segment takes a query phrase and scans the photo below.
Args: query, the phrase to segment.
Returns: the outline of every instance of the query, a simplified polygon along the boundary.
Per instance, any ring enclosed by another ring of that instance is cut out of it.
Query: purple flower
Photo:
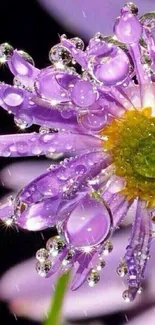
[[[125,247],[129,234],[128,229],[122,228],[114,235],[113,242],[115,248],[113,254],[108,255],[108,262],[106,272],[102,269],[101,276],[101,281],[92,289],[86,284],[77,291],[73,292],[69,290],[64,301],[63,313],[65,318],[74,320],[83,319],[100,316],[121,311],[124,313],[124,325],[127,319],[132,325],[136,321],[146,322],[145,315],[151,325],[154,309],[151,307],[154,303],[154,262],[152,258],[149,262],[149,267],[146,275],[145,286],[143,290],[143,294],[138,297],[132,304],[124,304],[121,296],[121,292],[124,285],[120,280],[117,274],[113,271],[116,267],[124,253]],[[45,318],[49,308],[52,294],[54,291],[55,282],[57,275],[47,280],[40,279],[34,270],[35,260],[32,259],[17,266],[6,272],[0,281],[0,299],[8,301],[11,312],[17,315],[40,321]],[[24,186],[46,168],[46,163],[33,163],[19,163],[11,165],[4,169],[1,173],[2,182],[9,188],[16,191]],[[16,183],[18,175],[21,175],[20,182]],[[154,241],[152,247],[152,255],[154,250]],[[145,311],[141,311],[142,307]]]
[[[117,269],[117,273],[126,279],[127,290],[123,291],[123,298],[127,301],[133,301],[140,291],[147,263],[150,256],[150,247],[152,239],[155,202],[154,192],[155,184],[155,119],[154,115],[155,107],[154,74],[155,52],[154,36],[155,18],[154,13],[146,14],[138,19],[138,8],[130,2],[121,9],[121,15],[116,21],[114,27],[115,36],[105,37],[98,32],[91,40],[84,51],[84,42],[78,38],[67,39],[65,35],[61,36],[60,43],[56,45],[50,50],[49,57],[52,65],[40,71],[34,67],[32,58],[24,52],[15,50],[7,44],[2,44],[0,48],[1,62],[6,62],[14,77],[14,85],[10,86],[2,83],[0,87],[1,106],[14,115],[15,122],[22,130],[34,124],[41,125],[39,133],[29,133],[0,136],[0,154],[5,157],[16,156],[49,155],[63,153],[73,157],[55,166],[51,166],[48,170],[23,188],[14,199],[0,207],[0,217],[8,223],[13,222],[19,227],[33,231],[40,230],[55,226],[58,232],[57,236],[48,240],[46,247],[39,250],[36,255],[37,260],[36,269],[40,276],[47,278],[58,271],[65,272],[74,267],[75,272],[71,286],[73,292],[86,282],[92,287],[100,281],[100,271],[105,267],[107,255],[112,252],[113,248],[111,241],[112,236],[126,216],[133,215],[133,226],[129,242],[121,262]]]

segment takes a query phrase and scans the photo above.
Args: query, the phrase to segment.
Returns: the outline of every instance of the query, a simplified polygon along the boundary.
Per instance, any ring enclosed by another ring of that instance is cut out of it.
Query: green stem
[[[43,325],[61,325],[62,323],[62,307],[64,298],[69,281],[70,275],[69,271],[68,273],[61,276],[58,280],[55,291],[52,301],[51,306],[49,311],[48,316]]]

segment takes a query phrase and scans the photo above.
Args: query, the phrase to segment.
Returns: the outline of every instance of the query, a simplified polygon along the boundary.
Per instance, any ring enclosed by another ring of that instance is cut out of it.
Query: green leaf
[[[68,273],[61,276],[58,280],[55,290],[54,297],[53,295],[51,306],[48,314],[48,318],[45,321],[43,325],[61,325],[62,323],[62,308],[65,295],[68,286],[70,275],[69,271]]]

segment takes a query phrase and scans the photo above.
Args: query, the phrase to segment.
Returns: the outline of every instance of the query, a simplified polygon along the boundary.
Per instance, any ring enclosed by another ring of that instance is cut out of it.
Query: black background
[[[7,42],[11,44],[15,48],[24,50],[32,56],[38,68],[46,67],[49,64],[48,59],[48,53],[51,47],[58,42],[60,33],[60,35],[66,32],[57,22],[46,13],[43,10],[35,0],[0,0],[0,43]],[[8,268],[29,257],[34,256],[36,251],[41,247],[44,246],[44,241],[40,233],[18,232],[15,230],[9,230],[5,231],[1,224],[0,231],[0,275],[2,275]],[[24,325],[35,324],[35,323],[20,318],[16,319],[14,315],[10,314],[6,305],[1,303],[0,306],[0,325],[10,325],[19,324]],[[1,109],[0,112],[0,134],[15,133],[18,131],[13,121],[13,117],[8,115],[6,112]],[[117,325],[125,321],[124,315],[118,315],[110,316],[104,318],[104,322],[108,325]],[[9,82],[11,79],[6,67],[2,67],[0,70],[0,80]],[[11,162],[19,161],[23,159],[16,159],[0,158],[0,169]],[[7,190],[0,186],[1,196],[6,194]],[[49,231],[44,232],[45,239],[49,237]],[[68,36],[76,36],[70,34],[67,32]]]

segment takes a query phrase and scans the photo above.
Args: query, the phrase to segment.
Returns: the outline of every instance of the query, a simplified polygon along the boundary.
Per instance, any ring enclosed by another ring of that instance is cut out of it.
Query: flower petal
[[[86,0],[85,1],[81,0],[74,1],[68,0],[65,1],[65,6],[62,6],[62,2],[55,0],[38,0],[52,16],[55,15],[60,22],[65,25],[66,29],[70,29],[83,36],[88,37],[93,35],[99,31],[105,35],[112,34],[113,26],[112,22],[115,20],[118,15],[119,9],[123,4],[124,6],[124,1],[120,0],[111,1],[107,0],[98,0],[94,1]],[[154,5],[152,0],[148,0],[140,1],[142,0],[137,0],[136,3],[140,8],[140,14],[144,13],[148,11],[154,10]]]
[[[137,298],[136,301],[131,304],[124,303],[121,295],[124,288],[123,284],[120,280],[115,270],[120,260],[120,256],[123,256],[128,236],[128,232],[120,232],[120,230],[113,240],[114,248],[114,253],[110,254],[108,263],[101,275],[101,281],[93,289],[88,286],[86,282],[78,291],[74,292],[69,290],[65,300],[64,309],[64,316],[68,318],[75,319],[90,317],[102,315],[122,310],[131,309],[137,306],[142,306],[145,302],[149,303],[154,297],[154,293],[150,294],[144,290],[143,295]],[[48,279],[42,279],[36,274],[34,269],[35,265],[35,261],[33,259],[17,266],[8,271],[3,277],[0,282],[0,295],[1,299],[10,301],[11,310],[21,316],[26,316],[38,320],[43,319],[48,310],[54,284],[56,279],[55,275]],[[152,271],[153,273],[154,264],[152,261]]]
[[[13,203],[16,217],[15,221],[18,226],[22,228],[35,231],[47,228],[55,224],[58,207],[61,202],[65,204],[65,198],[67,205],[75,204],[75,193],[84,195],[88,189],[80,186],[85,185],[87,180],[92,178],[100,173],[102,169],[109,165],[109,156],[102,151],[95,153],[89,153],[70,160],[65,161],[61,164],[53,168],[33,181],[20,191]],[[70,199],[67,198],[72,195]]]
[[[18,191],[44,172],[46,171],[49,166],[50,161],[32,161],[30,162],[24,162],[14,163],[6,167],[1,171],[0,176],[1,182],[3,186],[13,189],[13,190]],[[18,178],[18,183],[17,180],[17,176]]]
[[[94,136],[76,133],[76,134],[68,132],[55,132],[51,133],[45,134],[42,135],[38,133],[29,133],[10,135],[0,135],[0,155],[6,157],[31,156],[37,155],[42,155],[65,152],[70,154],[79,151],[88,151],[88,152],[93,150],[102,149],[102,140],[99,138]]]

